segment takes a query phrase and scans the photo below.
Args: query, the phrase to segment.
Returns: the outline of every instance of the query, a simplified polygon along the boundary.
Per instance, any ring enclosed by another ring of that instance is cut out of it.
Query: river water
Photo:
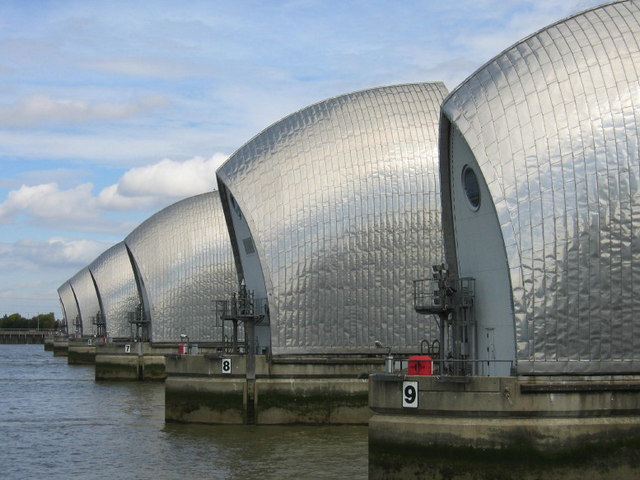
[[[69,366],[66,357],[54,357],[52,352],[45,352],[42,345],[0,345],[0,478],[8,480],[45,478],[54,480],[74,478],[89,479],[243,479],[367,479],[367,427],[265,427],[164,424],[164,385],[159,383],[117,382],[95,382],[93,366]]]

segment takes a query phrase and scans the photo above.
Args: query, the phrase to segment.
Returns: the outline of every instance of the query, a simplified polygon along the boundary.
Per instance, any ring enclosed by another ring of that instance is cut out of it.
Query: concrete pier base
[[[53,342],[53,352],[54,356],[68,356],[68,340],[65,336],[65,338],[55,338]]]
[[[194,423],[275,425],[280,424],[366,424],[372,414],[368,406],[368,372],[381,369],[382,358],[333,358],[323,357],[305,358],[297,357],[270,359],[263,355],[256,356],[255,378],[247,378],[246,357],[238,355],[205,354],[201,355],[167,356],[167,379],[165,383],[165,420]]]
[[[101,344],[96,347],[95,362],[95,379],[99,380],[164,381],[166,377],[165,366],[165,354],[177,351],[177,346],[154,346],[148,343],[124,342]]]
[[[224,378],[215,379],[192,377],[174,377],[169,375],[165,382],[165,420],[188,423],[225,424],[243,424],[247,422],[246,414],[247,386],[244,379]]]
[[[44,340],[44,351],[53,351],[53,349],[54,337],[46,337]]]
[[[69,365],[95,365],[96,347],[94,343],[94,339],[70,339],[68,343],[68,353],[67,357]]]
[[[370,479],[415,478],[452,479],[485,478],[519,479],[548,478],[639,478],[640,467],[640,377],[630,376],[586,377],[477,377],[453,379],[379,374],[370,379],[370,405],[374,413],[369,423]]]

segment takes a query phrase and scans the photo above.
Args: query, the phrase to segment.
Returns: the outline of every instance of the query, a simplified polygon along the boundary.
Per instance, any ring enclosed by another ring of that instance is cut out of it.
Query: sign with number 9
[[[403,394],[402,403],[403,408],[418,408],[418,382],[414,381],[405,381],[402,385],[402,396]]]

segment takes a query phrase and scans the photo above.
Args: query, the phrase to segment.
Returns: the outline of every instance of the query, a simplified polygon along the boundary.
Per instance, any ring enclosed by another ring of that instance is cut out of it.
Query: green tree
[[[61,322],[55,319],[55,313],[51,312],[46,314],[39,314],[29,319],[23,317],[22,315],[15,313],[9,315],[5,314],[0,320],[0,328],[9,329],[58,329]]]
[[[53,329],[57,328],[57,322],[54,314],[55,313],[51,312],[46,314],[41,314],[34,316],[31,320],[31,328],[49,329]]]
[[[0,322],[0,326],[3,328],[29,328],[25,327],[27,320],[18,313],[14,313],[7,316],[6,313],[3,317]]]

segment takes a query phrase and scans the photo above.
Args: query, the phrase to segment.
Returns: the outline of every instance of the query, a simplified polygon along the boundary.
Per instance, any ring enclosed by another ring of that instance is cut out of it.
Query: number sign
[[[232,370],[232,362],[231,358],[223,358],[222,361],[221,365],[221,369],[223,374],[231,374]]]
[[[131,346],[130,344],[126,344],[124,349],[125,353],[131,353]]]
[[[418,381],[404,381],[402,385],[402,406],[405,408],[418,408]]]

